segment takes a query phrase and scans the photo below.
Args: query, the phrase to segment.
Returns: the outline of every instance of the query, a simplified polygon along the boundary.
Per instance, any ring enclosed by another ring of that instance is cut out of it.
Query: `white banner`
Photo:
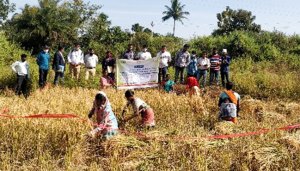
[[[116,63],[117,63],[117,88],[120,89],[144,88],[154,87],[158,87],[159,83],[158,85],[159,59],[157,58],[151,58],[153,59],[145,60],[130,60],[118,59]]]

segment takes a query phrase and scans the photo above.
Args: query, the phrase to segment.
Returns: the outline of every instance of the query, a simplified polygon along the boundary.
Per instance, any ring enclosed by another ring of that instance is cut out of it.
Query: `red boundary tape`
[[[185,137],[181,136],[173,137],[169,137],[178,140],[187,140],[187,139],[191,140],[208,139],[212,140],[213,139],[225,139],[243,137],[257,135],[265,134],[269,132],[277,130],[286,131],[294,129],[300,128],[300,124],[294,124],[296,125],[291,125],[278,128],[274,129],[262,129],[258,131],[252,132],[239,133],[222,135],[218,135],[203,137]],[[86,119],[82,118],[77,115],[73,114],[37,114],[25,116],[17,116],[5,114],[0,114],[0,117],[11,118],[9,119],[24,118],[30,119],[39,118],[58,118],[62,119],[75,118],[79,119],[83,121],[89,121]],[[146,138],[151,138],[144,134],[140,133],[135,134],[136,136]],[[118,130],[121,132],[126,133],[124,134],[129,134],[127,131],[123,130]],[[157,137],[153,139],[158,139],[165,138],[166,140],[166,137]],[[3,112],[4,110],[0,111]]]

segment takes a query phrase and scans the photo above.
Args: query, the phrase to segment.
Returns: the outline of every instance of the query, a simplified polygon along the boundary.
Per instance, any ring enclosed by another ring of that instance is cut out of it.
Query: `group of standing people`
[[[82,65],[85,67],[85,78],[87,81],[90,77],[90,74],[93,78],[96,74],[96,67],[98,63],[98,56],[94,54],[94,50],[90,48],[85,56],[81,50],[79,44],[75,44],[74,48],[71,50],[67,56],[67,59],[65,59],[64,52],[64,47],[59,46],[57,51],[54,55],[52,62],[52,68],[55,72],[54,81],[54,85],[58,85],[59,81],[64,81],[64,74],[66,69],[66,65],[69,64],[69,69],[71,78],[79,80]],[[21,55],[21,60],[16,62],[11,65],[12,70],[17,74],[16,94],[20,95],[22,92],[26,98],[28,95],[27,84],[30,77],[29,63],[26,61],[27,57],[26,53]],[[48,74],[50,69],[51,62],[50,58],[49,47],[48,46],[44,46],[42,51],[36,56],[36,62],[38,66],[39,70],[39,87],[44,88],[47,83]]]
[[[156,56],[159,60],[159,82],[163,84],[165,90],[169,92],[173,90],[172,86],[177,83],[183,84],[187,84],[187,88],[193,92],[199,93],[198,88],[205,88],[207,76],[209,72],[209,83],[211,86],[214,82],[219,86],[219,78],[221,74],[222,86],[227,89],[220,94],[218,105],[220,109],[219,118],[228,121],[237,122],[238,113],[240,109],[240,98],[239,94],[233,91],[233,83],[229,81],[229,67],[231,59],[224,48],[220,56],[216,48],[213,49],[210,58],[207,52],[203,52],[198,56],[196,52],[189,53],[189,45],[185,44],[181,50],[177,52],[174,58],[175,76],[175,80],[171,81],[168,69],[172,60],[171,53],[167,51],[167,47],[163,45]],[[66,64],[69,64],[69,70],[72,79],[79,79],[82,66],[85,66],[85,79],[88,80],[90,76],[94,77],[96,73],[96,67],[99,62],[98,56],[94,54],[94,49],[89,49],[85,56],[80,48],[80,44],[75,44],[74,48],[69,52],[67,58],[64,57],[64,47],[59,47],[57,51],[54,55],[52,67],[55,72],[54,83],[56,86],[59,82],[64,79],[64,73],[66,69]],[[95,97],[93,107],[88,116],[90,119],[94,114],[96,115],[97,125],[91,134],[95,135],[99,133],[105,137],[108,138],[117,134],[118,124],[117,120],[113,112],[108,98],[104,92],[99,92]],[[134,91],[128,89],[124,94],[128,102],[122,113],[122,121],[125,122],[139,115],[142,117],[141,124],[146,127],[154,127],[155,125],[153,109],[142,100],[134,96]],[[28,62],[26,60],[27,55],[21,54],[21,60],[12,64],[12,69],[17,75],[16,95],[23,93],[26,99],[28,95],[27,84],[30,77],[30,71]],[[111,51],[107,51],[105,57],[102,61],[102,76],[100,80],[101,85],[101,89],[107,86],[114,84],[115,78],[115,69],[116,61]],[[37,55],[36,59],[39,69],[39,84],[40,88],[44,88],[47,82],[47,76],[49,72],[50,64],[49,46],[45,46],[41,52]],[[146,60],[152,58],[151,54],[148,50],[147,46],[143,46],[142,51],[136,54],[133,50],[133,45],[129,44],[127,49],[120,58],[128,60]],[[124,115],[126,111],[125,109],[131,105],[135,113],[130,117],[125,119]],[[185,80],[185,69],[187,78]]]

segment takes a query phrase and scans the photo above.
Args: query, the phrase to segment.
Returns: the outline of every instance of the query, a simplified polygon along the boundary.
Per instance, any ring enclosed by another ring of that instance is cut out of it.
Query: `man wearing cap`
[[[72,78],[76,77],[77,81],[79,78],[81,66],[81,64],[84,64],[84,55],[80,48],[80,45],[77,43],[76,43],[74,48],[70,52],[68,55],[68,61],[70,69],[70,73]]]
[[[227,53],[227,49],[223,49],[221,59],[222,60],[221,67],[221,74],[222,86],[225,87],[226,83],[231,82],[229,80],[229,67],[231,59],[231,58]],[[226,82],[225,81],[226,78]]]
[[[49,52],[49,48],[48,46],[44,46],[43,50],[39,53],[36,60],[39,67],[39,84],[40,88],[44,88],[46,84],[47,80],[47,77],[49,69],[50,56]]]

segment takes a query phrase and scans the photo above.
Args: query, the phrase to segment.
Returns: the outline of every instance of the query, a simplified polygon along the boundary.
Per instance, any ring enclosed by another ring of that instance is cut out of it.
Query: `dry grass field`
[[[264,101],[254,99],[249,96],[244,96],[242,100],[240,117],[237,126],[227,122],[219,122],[217,118],[218,112],[217,103],[219,93],[223,90],[217,89],[211,89],[200,97],[178,96],[174,94],[166,94],[156,90],[150,90],[136,91],[137,96],[145,100],[155,110],[157,128],[137,134],[136,128],[139,118],[126,124],[120,134],[111,140],[103,142],[97,139],[91,139],[87,137],[90,127],[88,123],[78,119],[25,119],[21,118],[17,119],[0,118],[0,170],[273,170],[300,170],[300,131],[296,130],[286,131],[273,130],[266,134],[221,140],[206,139],[207,136],[257,131],[263,128],[275,128],[300,123],[299,113],[300,103],[280,100]],[[92,104],[93,98],[97,90],[93,89],[75,88],[71,89],[58,87],[42,91],[35,91],[28,100],[14,96],[11,92],[7,91],[5,96],[0,97],[0,111],[10,115],[23,116],[33,114],[75,114],[85,119]],[[108,89],[106,92],[113,106],[114,111],[119,119],[123,107],[125,103],[124,92]]]

